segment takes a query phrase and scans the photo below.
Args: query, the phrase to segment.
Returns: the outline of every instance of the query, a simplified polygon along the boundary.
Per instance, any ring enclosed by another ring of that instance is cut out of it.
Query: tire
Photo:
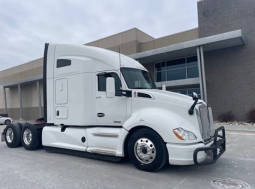
[[[160,170],[166,163],[168,156],[166,146],[164,142],[158,134],[153,131],[149,129],[141,129],[137,131],[130,137],[130,138],[128,142],[128,151],[129,157],[134,166],[140,170],[145,171],[152,172]]]
[[[5,120],[4,124],[7,125],[8,125],[12,122],[8,119],[6,120]]]
[[[35,150],[39,148],[40,144],[40,136],[38,136],[37,131],[33,125],[29,124],[25,124],[22,129],[21,134],[21,142],[23,146],[26,150]]]
[[[5,131],[5,139],[6,145],[10,148],[14,148],[20,146],[21,142],[21,136],[20,138],[21,130],[19,126],[20,125],[15,124],[10,124],[6,126]]]

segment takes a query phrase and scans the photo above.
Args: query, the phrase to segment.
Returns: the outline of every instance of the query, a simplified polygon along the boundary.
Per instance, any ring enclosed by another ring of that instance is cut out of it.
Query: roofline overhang
[[[43,78],[42,74],[41,76],[34,77],[26,79],[11,83],[0,86],[3,88],[8,88],[15,87],[15,86],[27,84],[42,80]]]
[[[242,34],[242,30],[240,29],[241,30],[237,30],[219,34],[206,37],[193,40],[163,47],[134,54],[128,56],[139,61],[144,58],[148,58],[150,57],[157,56],[157,55],[171,52],[184,51],[188,49],[192,49],[192,52],[196,52],[194,51],[199,46],[203,46],[205,52],[219,49],[237,46],[246,44],[246,40]]]

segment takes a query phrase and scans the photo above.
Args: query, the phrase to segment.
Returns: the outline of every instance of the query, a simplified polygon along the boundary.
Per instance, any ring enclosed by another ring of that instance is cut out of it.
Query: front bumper
[[[222,126],[215,130],[213,144],[209,147],[202,147],[195,150],[193,156],[194,163],[197,165],[209,165],[215,163],[219,158],[226,150],[226,143],[225,132],[225,128]],[[205,160],[203,162],[199,161],[198,154],[202,152],[205,152],[210,156]],[[219,135],[220,130],[222,133],[222,135]],[[218,139],[219,137],[219,141]]]
[[[215,163],[220,156],[225,152],[226,148],[225,130],[224,127],[221,127],[217,129],[216,128],[214,136],[214,140],[206,144],[202,143],[192,144],[188,145],[172,144],[167,143],[166,146],[168,151],[169,157],[169,164],[174,165],[190,165],[194,164],[199,165],[206,165]],[[219,135],[219,131],[222,131],[222,135]],[[222,138],[218,140],[217,141],[218,138]],[[219,150],[220,148],[219,153],[218,152],[218,148]]]

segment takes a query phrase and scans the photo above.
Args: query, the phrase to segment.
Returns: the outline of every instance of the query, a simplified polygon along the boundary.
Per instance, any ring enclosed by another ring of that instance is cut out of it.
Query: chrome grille
[[[204,141],[210,139],[211,136],[213,136],[213,123],[212,112],[211,107],[207,107],[207,106],[203,104],[203,105],[198,106],[198,108],[196,110],[197,115],[200,129],[201,134]]]

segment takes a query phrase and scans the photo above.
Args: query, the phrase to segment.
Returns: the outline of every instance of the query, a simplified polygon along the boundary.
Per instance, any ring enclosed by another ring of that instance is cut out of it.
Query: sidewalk
[[[247,133],[245,132],[254,133],[255,135],[255,126],[253,125],[220,125],[216,124],[218,125],[214,125],[215,129],[221,126],[224,126],[226,131],[229,132],[227,131],[232,132],[243,132]]]

